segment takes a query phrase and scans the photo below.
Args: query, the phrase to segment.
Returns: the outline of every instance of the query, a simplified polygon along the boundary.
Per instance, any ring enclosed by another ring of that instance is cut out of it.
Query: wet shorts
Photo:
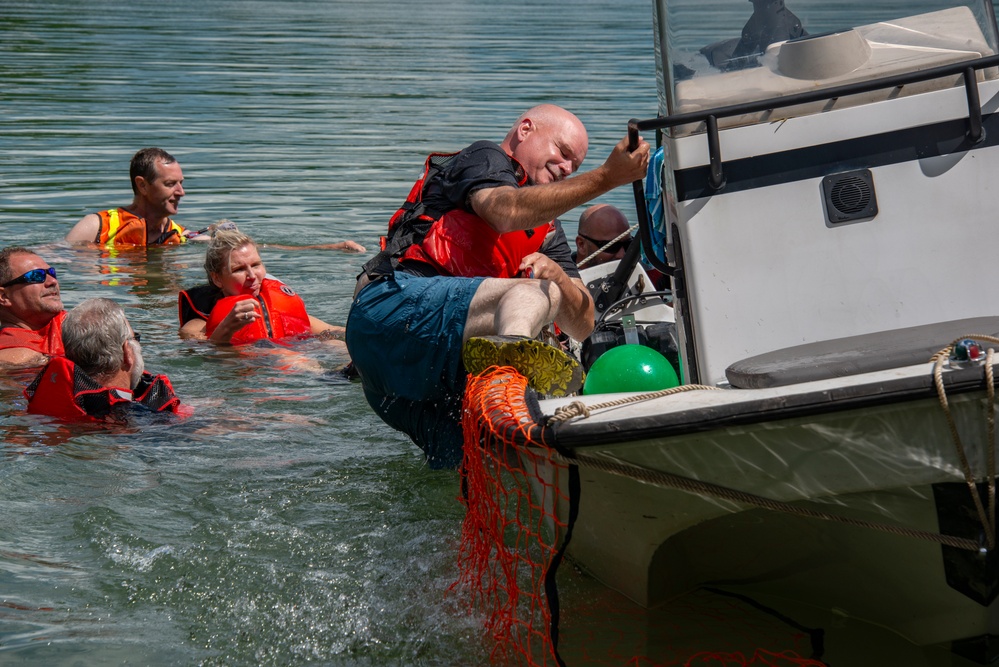
[[[394,276],[369,284],[354,298],[348,318],[345,339],[354,365],[360,373],[366,398],[373,409],[392,427],[407,433],[424,451],[432,467],[454,467],[461,461],[461,440],[460,411],[466,376],[461,359],[463,333],[470,303],[483,278],[419,277],[397,271]]]

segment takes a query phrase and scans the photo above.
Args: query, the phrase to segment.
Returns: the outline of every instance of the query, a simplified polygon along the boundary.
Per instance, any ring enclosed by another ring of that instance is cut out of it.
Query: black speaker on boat
[[[878,214],[878,207],[872,174],[868,168],[825,176],[822,181],[822,187],[828,221],[833,224],[872,218]]]

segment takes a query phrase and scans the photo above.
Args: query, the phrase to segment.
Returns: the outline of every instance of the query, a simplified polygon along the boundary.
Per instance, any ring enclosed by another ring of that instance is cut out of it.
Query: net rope
[[[540,467],[551,465],[544,430],[535,424],[526,405],[527,379],[508,368],[503,373],[487,369],[482,375],[469,379],[463,416],[465,442],[462,475],[466,512],[459,551],[460,576],[455,586],[466,592],[471,603],[486,613],[486,630],[496,642],[491,657],[497,664],[562,665],[551,630],[554,619],[545,588],[547,569],[554,559],[567,528],[557,509],[569,501],[560,488],[565,468],[556,468],[550,477],[541,474]]]
[[[490,653],[493,664],[564,665],[559,646],[559,600],[553,577],[572,528],[573,505],[572,474],[579,469],[554,445],[554,432],[532,402],[526,379],[513,369],[492,367],[477,376],[469,376],[463,407],[464,457],[461,473],[466,512],[459,551],[459,577],[451,589],[461,591],[471,606],[485,616],[485,631],[495,643]],[[639,654],[603,663],[584,650],[585,664],[670,665],[711,665],[767,667],[823,667],[822,661],[799,657],[794,651],[774,652],[762,648],[748,653],[733,651],[694,651],[657,660]]]
[[[655,484],[771,510],[883,531],[965,550],[982,551],[981,541],[841,516],[615,460],[566,451],[556,446],[555,432],[560,424],[589,417],[599,410],[694,391],[721,389],[704,385],[686,385],[662,391],[629,396],[589,405],[576,400],[548,416],[541,414],[524,377],[511,368],[491,368],[468,380],[463,413],[465,445],[462,469],[463,499],[466,509],[459,552],[459,578],[452,588],[464,590],[471,605],[485,612],[486,629],[495,642],[491,657],[496,664],[565,665],[559,651],[559,607],[553,575],[572,528],[571,476],[582,466]],[[986,425],[985,458],[987,488],[984,501],[953,414],[943,377],[944,366],[958,344],[967,339],[999,343],[999,338],[974,333],[957,339],[932,357],[932,379],[988,549],[995,548],[996,489],[994,351],[988,348],[982,366],[987,400],[983,401]],[[748,654],[723,651],[695,652],[682,659],[658,663],[644,656],[633,656],[625,665],[733,665],[818,667],[825,663],[790,652],[773,652],[761,649]]]

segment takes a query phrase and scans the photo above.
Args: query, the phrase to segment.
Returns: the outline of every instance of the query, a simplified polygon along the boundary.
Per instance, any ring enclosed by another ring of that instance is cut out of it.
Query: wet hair
[[[156,162],[162,162],[166,164],[172,164],[177,161],[171,154],[162,149],[154,147],[140,149],[132,158],[130,164],[130,174],[131,186],[134,194],[138,194],[138,190],[136,184],[136,177],[141,176],[149,182],[153,182],[157,177],[156,166]]]
[[[67,312],[62,327],[62,339],[66,357],[94,379],[98,380],[111,375],[119,370],[124,359],[123,344],[134,337],[122,307],[115,302],[104,298],[92,298],[84,301]]]
[[[11,257],[18,254],[35,254],[34,252],[23,247],[17,246],[10,246],[0,249],[0,284],[5,284],[17,276],[12,275],[11,264]]]
[[[231,220],[222,219],[210,227],[211,238],[206,254],[204,267],[209,281],[211,284],[213,275],[221,275],[227,266],[231,252],[244,246],[251,245],[256,248],[256,243],[251,237],[240,231]]]

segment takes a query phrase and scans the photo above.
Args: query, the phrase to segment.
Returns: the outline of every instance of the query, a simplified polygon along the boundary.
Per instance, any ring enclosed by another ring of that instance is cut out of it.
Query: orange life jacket
[[[5,327],[0,330],[0,349],[19,348],[26,348],[41,354],[49,356],[60,356],[64,354],[61,332],[62,323],[67,312],[61,311],[46,325],[38,330],[34,330],[17,327]]]
[[[311,335],[311,324],[303,301],[291,288],[277,280],[264,278],[259,294],[256,298],[264,317],[254,319],[234,334],[230,342],[234,345],[246,344],[261,339],[278,339],[298,336]],[[220,299],[212,309],[207,322],[206,333],[209,337],[239,301],[255,298],[251,295],[237,295]]]
[[[437,173],[444,169],[457,153],[434,153],[427,158],[423,174],[413,185],[405,203],[390,219],[388,236],[381,239],[381,253],[367,263],[363,269],[372,279],[389,271],[389,260],[393,269],[401,261],[410,260],[419,261],[432,265],[439,274],[452,276],[512,278],[517,276],[522,258],[540,249],[548,233],[554,230],[554,223],[550,222],[535,228],[499,234],[479,216],[461,209],[442,211],[429,210],[422,201],[426,186]],[[523,175],[518,185],[527,185],[527,176]]]
[[[441,274],[450,276],[512,278],[518,276],[521,262],[524,257],[539,250],[547,234],[555,229],[551,222],[530,230],[521,230],[500,234],[478,216],[456,208],[436,220],[423,240],[419,245],[412,245],[403,253],[402,260],[416,260],[432,264]]]
[[[108,246],[125,245],[136,245],[140,246],[166,244],[175,244],[183,243],[188,240],[184,235],[185,229],[172,220],[169,221],[169,228],[158,239],[147,240],[145,220],[121,208],[98,212],[101,222],[97,243]]]
[[[181,401],[175,394],[169,379],[164,375],[144,373],[130,400],[115,388],[102,386],[72,362],[63,357],[56,357],[50,361],[23,392],[28,400],[28,413],[46,415],[69,421],[124,421],[122,409],[135,402],[154,412],[165,412],[178,413]]]

